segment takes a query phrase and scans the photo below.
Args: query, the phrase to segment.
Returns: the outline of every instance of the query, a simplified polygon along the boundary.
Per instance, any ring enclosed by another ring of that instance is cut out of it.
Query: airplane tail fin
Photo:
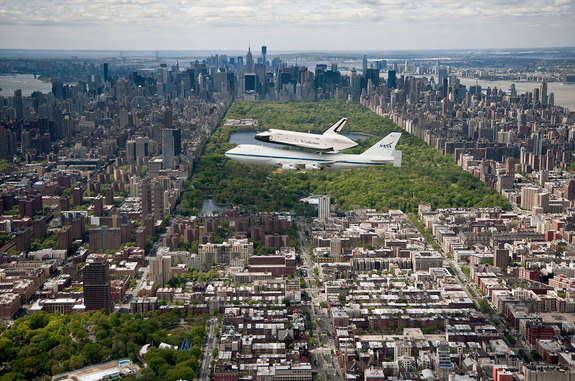
[[[389,152],[391,151],[395,151],[395,147],[399,140],[401,136],[401,132],[392,132],[377,143],[361,154],[364,155],[376,155]]]
[[[400,150],[394,150],[393,153],[393,160],[394,158],[393,165],[395,167],[401,167],[402,161],[402,151]]]
[[[340,133],[340,132],[347,121],[347,118],[343,118],[341,119],[324,132],[324,134],[327,134]]]
[[[388,135],[382,139],[377,143],[371,147],[361,154],[363,156],[369,156],[371,160],[377,161],[379,160],[388,162],[389,161],[393,161],[393,167],[401,167],[402,157],[402,152],[395,149],[395,145],[396,146],[401,136],[401,132],[393,132]]]

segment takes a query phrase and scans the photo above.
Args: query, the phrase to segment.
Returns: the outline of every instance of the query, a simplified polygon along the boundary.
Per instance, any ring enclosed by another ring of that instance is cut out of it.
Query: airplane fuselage
[[[371,157],[362,155],[346,154],[314,153],[272,148],[256,145],[246,145],[242,144],[225,153],[227,157],[237,161],[249,164],[279,166],[285,169],[302,169],[315,170],[327,168],[340,169],[345,169],[386,164],[394,164],[394,156],[390,154],[388,157]]]

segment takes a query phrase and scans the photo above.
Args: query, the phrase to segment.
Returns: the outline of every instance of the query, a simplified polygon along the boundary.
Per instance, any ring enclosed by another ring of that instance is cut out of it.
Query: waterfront
[[[0,96],[13,96],[16,89],[22,89],[22,96],[30,96],[34,91],[38,91],[42,93],[47,93],[51,92],[52,86],[51,82],[47,82],[37,79],[34,74],[0,74]]]
[[[478,80],[471,78],[459,78],[461,83],[469,88],[471,86],[480,85],[482,89],[493,88],[503,89],[507,93],[514,83],[518,94],[522,94],[528,92],[533,92],[535,88],[539,88],[541,86],[541,82],[527,82],[503,80],[499,81]],[[555,104],[567,108],[571,111],[575,111],[575,83],[548,82],[548,94],[554,93]]]

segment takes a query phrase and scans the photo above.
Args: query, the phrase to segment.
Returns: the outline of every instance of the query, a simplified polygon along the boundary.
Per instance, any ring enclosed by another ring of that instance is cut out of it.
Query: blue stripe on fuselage
[[[231,157],[229,156],[252,157],[257,158],[276,159],[289,160],[308,161],[321,162],[326,163],[343,164],[366,165],[380,165],[385,163],[362,162],[346,161],[338,161],[322,159],[312,158],[288,157],[284,156],[260,155],[254,154],[232,153],[225,153],[225,156]]]

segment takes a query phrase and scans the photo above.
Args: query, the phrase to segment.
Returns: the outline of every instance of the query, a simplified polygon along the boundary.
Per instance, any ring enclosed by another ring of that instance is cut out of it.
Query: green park
[[[329,194],[341,210],[357,208],[400,209],[406,212],[416,212],[418,204],[430,204],[432,208],[461,207],[508,207],[508,202],[480,180],[457,166],[452,157],[443,155],[427,145],[421,140],[406,133],[402,135],[397,149],[403,150],[403,162],[400,168],[388,166],[340,170],[302,171],[282,171],[272,167],[248,165],[231,161],[223,153],[235,146],[228,141],[234,132],[245,131],[246,127],[236,128],[225,126],[223,122],[211,137],[189,183],[179,206],[179,212],[184,215],[192,215],[198,213],[204,199],[212,198],[214,203],[223,206],[236,206],[246,211],[306,211],[299,199],[316,194]],[[255,119],[258,123],[257,129],[261,131],[272,128],[321,133],[342,117],[349,118],[343,133],[363,134],[368,137],[359,141],[359,145],[345,153],[361,153],[391,131],[402,131],[388,118],[381,117],[359,104],[341,101],[324,101],[315,103],[305,102],[274,103],[268,102],[234,103],[227,113],[225,119]]]

